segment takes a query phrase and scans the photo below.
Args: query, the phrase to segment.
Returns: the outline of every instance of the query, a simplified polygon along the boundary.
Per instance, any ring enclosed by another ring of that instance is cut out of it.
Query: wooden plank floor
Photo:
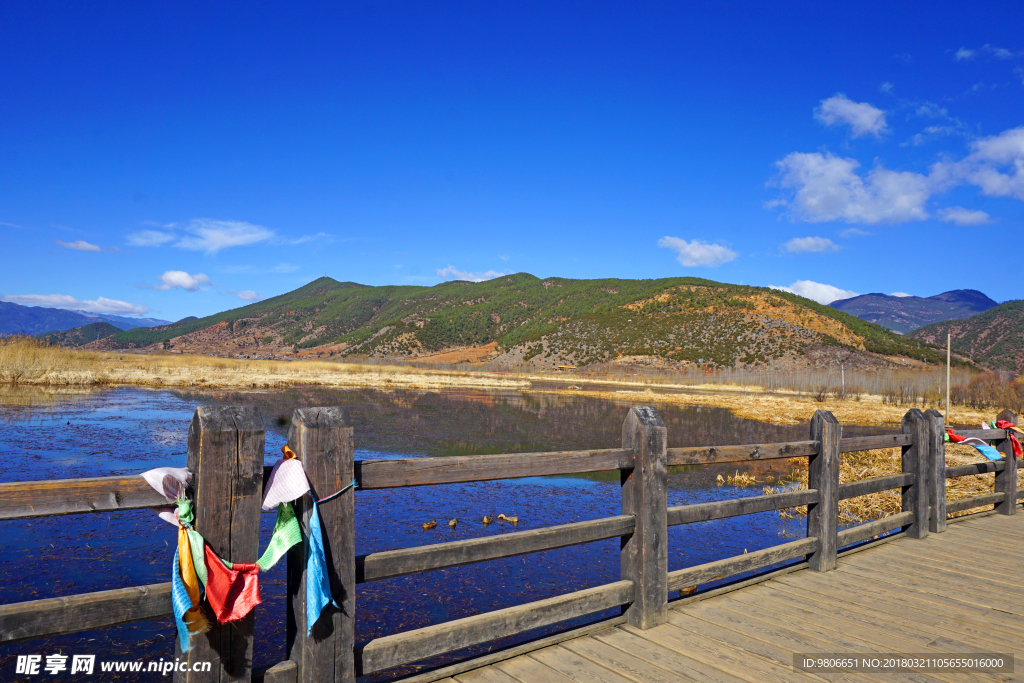
[[[840,558],[837,571],[824,573],[801,570],[718,596],[669,609],[668,623],[646,631],[620,625],[449,678],[440,683],[714,683],[911,681],[915,682],[1024,681],[1024,513],[1012,517],[991,515],[949,525],[947,532],[920,540],[903,538]],[[1014,653],[1017,673],[841,673],[813,675],[792,670],[793,653],[931,653],[940,657],[957,653],[997,652]]]

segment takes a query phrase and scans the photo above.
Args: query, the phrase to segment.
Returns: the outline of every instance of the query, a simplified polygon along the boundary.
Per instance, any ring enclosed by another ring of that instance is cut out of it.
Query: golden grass
[[[289,361],[249,360],[193,355],[165,355],[67,350],[23,337],[0,338],[0,382],[24,385],[131,385],[155,387],[260,388],[277,388],[299,384],[343,388],[408,389],[432,390],[457,387],[518,388],[529,386],[529,381],[488,373],[423,369],[320,361]]]
[[[842,454],[840,469],[840,483],[848,483],[865,479],[899,474],[902,470],[900,448],[893,448]],[[849,524],[873,520],[901,512],[902,507],[900,490],[896,489],[845,500],[839,502],[839,522]],[[949,502],[993,492],[994,473],[954,478],[946,481],[946,497]],[[949,467],[987,461],[984,457],[971,447],[958,444],[946,443],[946,462]],[[807,462],[803,460],[793,460],[793,478],[797,489],[808,488]],[[806,506],[779,511],[780,517],[787,518],[806,515]],[[960,512],[952,513],[952,518],[983,510],[991,509],[991,504]],[[762,491],[766,496],[782,492],[782,487],[766,486]],[[1024,470],[1018,473],[1018,488],[1024,488]]]
[[[775,424],[806,424],[817,408],[831,411],[841,423],[869,425],[898,424],[909,408],[884,403],[881,396],[863,396],[858,400],[829,398],[820,403],[811,397],[797,394],[768,393],[756,388],[748,387],[746,391],[722,391],[722,387],[689,387],[687,392],[672,392],[652,389],[594,390],[583,389],[573,390],[571,394],[639,403],[659,402],[675,405],[696,405],[725,408],[739,417]],[[954,423],[980,424],[981,420],[992,420],[997,411],[975,409],[955,406],[951,412]],[[539,393],[563,393],[559,390],[530,389]],[[939,409],[944,411],[944,406],[927,405]]]

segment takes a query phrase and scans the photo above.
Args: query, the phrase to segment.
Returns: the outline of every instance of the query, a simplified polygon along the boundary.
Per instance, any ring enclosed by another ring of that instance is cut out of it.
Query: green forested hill
[[[91,342],[109,337],[121,331],[118,327],[106,322],[97,322],[62,331],[51,331],[36,336],[43,339],[50,344],[68,347],[75,347],[84,345]]]
[[[951,334],[952,350],[958,353],[970,356],[979,362],[996,369],[1024,372],[1024,301],[1011,301],[966,319],[945,321],[925,326],[908,335],[941,346],[945,345],[947,333]]]
[[[879,326],[792,294],[761,288],[724,284],[698,278],[572,280],[515,274],[480,283],[453,281],[430,287],[368,286],[322,278],[288,294],[208,317],[150,329],[137,329],[117,334],[107,342],[120,346],[146,346],[176,339],[258,346],[273,349],[344,344],[342,354],[419,355],[454,348],[496,343],[501,351],[518,348],[525,357],[556,354],[573,362],[588,363],[624,355],[656,355],[675,360],[699,360],[720,366],[767,361],[811,344],[836,344],[887,354],[939,361],[940,355],[926,344],[898,336]]]

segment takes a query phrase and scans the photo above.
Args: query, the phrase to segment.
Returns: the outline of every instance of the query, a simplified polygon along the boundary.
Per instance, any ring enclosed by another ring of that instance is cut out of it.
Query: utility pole
[[[946,405],[945,418],[946,424],[951,424],[950,417],[950,376],[951,354],[951,334],[947,331],[947,362],[946,385]]]

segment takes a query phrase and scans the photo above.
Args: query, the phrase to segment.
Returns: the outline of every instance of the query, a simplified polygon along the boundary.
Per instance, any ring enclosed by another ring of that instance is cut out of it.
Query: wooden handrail
[[[356,477],[360,490],[484,481],[499,479],[558,475],[633,468],[633,451],[620,449],[611,449],[446,457],[434,457],[394,460],[359,460],[355,461]]]
[[[635,518],[629,514],[612,517],[507,534],[368,554],[356,557],[356,581],[360,583],[491,560],[565,547],[631,534],[635,526]]]
[[[634,587],[631,581],[619,581],[613,583],[538,601],[460,619],[376,639],[368,643],[361,652],[361,674],[368,674],[419,660],[431,656],[456,650],[626,604],[633,600]]]
[[[165,617],[172,614],[170,582],[81,594],[0,605],[0,642],[7,643],[92,630],[131,622]]]
[[[669,526],[693,523],[782,509],[815,503],[819,501],[818,491],[813,489],[801,489],[770,495],[755,496],[744,498],[681,506],[669,508],[667,517]]]

